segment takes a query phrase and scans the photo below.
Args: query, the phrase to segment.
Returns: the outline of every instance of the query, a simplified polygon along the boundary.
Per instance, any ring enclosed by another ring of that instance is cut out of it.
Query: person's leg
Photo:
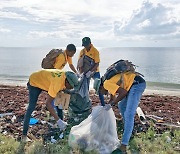
[[[123,119],[124,121],[124,113],[126,109],[127,103],[127,97],[126,97],[118,103],[118,108]]]
[[[62,109],[57,106],[56,107],[57,113],[59,118],[62,120],[63,120],[63,109]]]
[[[127,146],[133,130],[134,124],[134,118],[136,111],[137,108],[141,97],[143,92],[144,92],[145,86],[146,88],[146,83],[144,83],[146,82],[135,85],[132,86],[127,97],[127,104],[126,109],[124,113],[124,132],[122,138],[122,144],[123,146]]]
[[[63,120],[63,109],[61,108],[58,107],[60,106],[55,106],[55,98],[51,103],[53,108],[54,108],[57,113],[58,117],[62,120]]]
[[[25,116],[23,126],[23,135],[24,135],[26,136],[28,131],[30,118],[32,113],[34,110],[35,109],[38,97],[42,90],[38,88],[32,86],[28,83],[27,85],[29,90],[29,103]]]
[[[99,93],[99,98],[102,106],[105,106],[104,95]],[[100,79],[100,73],[98,72],[96,72],[93,77],[93,79],[97,79],[96,78]]]

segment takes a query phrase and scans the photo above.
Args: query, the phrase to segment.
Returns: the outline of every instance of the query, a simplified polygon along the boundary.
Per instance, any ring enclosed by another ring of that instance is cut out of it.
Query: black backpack
[[[137,66],[133,64],[131,64],[133,63],[127,60],[120,60],[116,62],[111,65],[111,66],[107,68],[106,72],[102,78],[103,81],[108,80],[112,77],[116,75],[117,74],[128,72],[131,72],[136,74],[139,75],[143,76],[143,75],[135,71],[135,70]]]

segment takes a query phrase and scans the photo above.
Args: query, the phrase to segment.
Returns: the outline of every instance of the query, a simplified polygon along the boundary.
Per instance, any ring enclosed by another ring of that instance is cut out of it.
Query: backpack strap
[[[124,75],[125,74],[121,73],[120,72],[121,76],[117,83],[115,83],[119,86],[122,84],[123,89],[124,87]]]
[[[62,51],[62,55],[63,54],[65,59],[65,63],[61,64],[64,66],[66,65],[67,61],[65,53],[65,51]],[[67,57],[68,57],[68,56],[67,55]]]

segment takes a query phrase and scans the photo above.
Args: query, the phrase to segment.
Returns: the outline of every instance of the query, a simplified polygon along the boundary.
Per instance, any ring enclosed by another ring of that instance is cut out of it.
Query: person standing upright
[[[90,79],[91,77],[95,80],[96,78],[100,79],[100,75],[99,66],[100,60],[99,51],[95,48],[91,42],[91,39],[88,37],[84,37],[82,40],[82,46],[84,46],[84,47],[80,52],[79,59],[83,57],[83,56],[87,56],[91,58],[92,59],[94,63],[93,63],[94,65],[86,72],[84,72],[86,76],[86,77]],[[104,96],[101,94],[99,94],[100,101],[102,106],[104,106],[105,105],[104,100]]]

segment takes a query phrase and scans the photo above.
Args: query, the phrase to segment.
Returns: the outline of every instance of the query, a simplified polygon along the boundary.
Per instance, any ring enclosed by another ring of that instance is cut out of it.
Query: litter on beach
[[[36,125],[34,124],[38,123],[39,120],[38,120],[34,118],[30,118],[30,120],[29,124],[32,125]]]

